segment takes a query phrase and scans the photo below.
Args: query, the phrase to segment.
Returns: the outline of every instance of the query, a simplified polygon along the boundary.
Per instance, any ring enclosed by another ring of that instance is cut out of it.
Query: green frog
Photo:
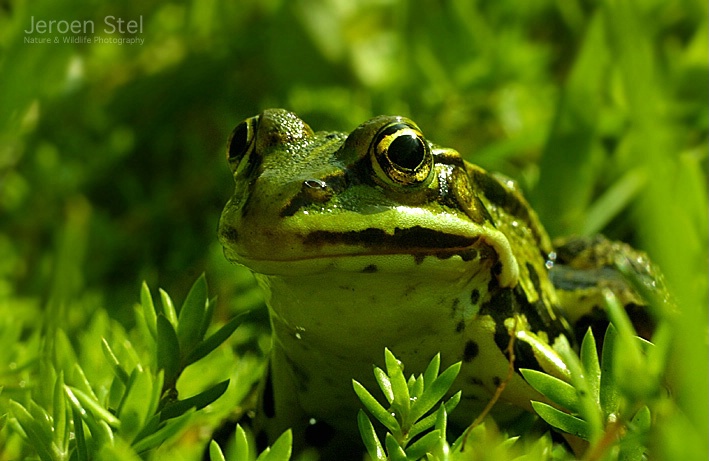
[[[256,424],[272,441],[285,430],[292,427],[297,450],[307,445],[337,447],[351,454],[359,442],[356,413],[361,406],[351,384],[354,378],[370,389],[376,388],[371,366],[382,363],[386,346],[407,366],[406,373],[421,373],[435,354],[440,353],[443,367],[459,361],[463,364],[453,388],[462,390],[462,401],[450,417],[467,425],[480,413],[504,379],[506,386],[492,413],[502,420],[531,409],[530,400],[544,400],[517,372],[506,381],[510,364],[507,350],[511,335],[516,336],[514,367],[540,369],[563,377],[567,372],[552,349],[562,336],[572,343],[599,315],[593,294],[601,285],[611,287],[627,306],[643,306],[643,300],[627,286],[612,264],[617,255],[626,255],[638,273],[654,284],[655,274],[645,254],[599,236],[552,242],[514,181],[466,162],[456,150],[433,144],[413,121],[399,116],[379,116],[365,122],[349,133],[315,132],[294,113],[273,108],[238,124],[228,142],[227,159],[235,181],[235,191],[222,212],[218,234],[227,259],[250,268],[265,293],[272,329],[272,349]],[[323,459],[345,459],[342,453]]]

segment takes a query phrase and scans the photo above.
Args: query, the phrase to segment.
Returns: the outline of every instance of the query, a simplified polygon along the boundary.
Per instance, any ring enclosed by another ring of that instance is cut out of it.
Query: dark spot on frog
[[[476,306],[480,299],[480,291],[477,289],[473,289],[471,293],[471,303]]]
[[[482,380],[476,377],[469,377],[468,379],[468,383],[474,386],[483,386],[483,384]]]
[[[298,363],[293,360],[286,354],[284,354],[286,360],[296,380],[298,390],[302,392],[307,392],[310,379],[308,374],[300,367]]]
[[[537,293],[537,294],[541,295],[542,292],[541,287],[539,276],[536,271],[534,267],[528,262],[526,264],[527,271],[528,269],[529,276],[535,289]]]
[[[336,433],[335,429],[325,422],[317,420],[307,426],[305,430],[305,440],[308,445],[315,447],[324,447],[330,442]]]
[[[470,362],[477,357],[479,351],[479,347],[477,343],[471,340],[468,340],[465,345],[463,355],[463,360],[466,362]]]
[[[502,263],[499,261],[497,261],[492,267],[492,272],[495,276],[499,276],[502,272]]]
[[[501,384],[502,380],[500,377],[496,376],[495,375],[492,379],[492,382],[495,387],[497,387]]]
[[[262,408],[264,415],[268,418],[273,418],[275,415],[275,407],[273,386],[272,379],[272,374],[269,366],[269,371],[265,379],[265,383],[264,390],[262,396]]]
[[[464,320],[461,320],[457,323],[456,328],[456,332],[459,333],[463,332],[465,329],[465,325],[466,327]]]
[[[364,273],[375,273],[378,271],[378,267],[374,264],[370,264],[366,266],[365,266],[362,271]]]
[[[460,301],[458,298],[454,298],[452,303],[451,310],[451,318],[455,318],[455,317],[457,313]]]
[[[233,226],[227,225],[222,228],[220,232],[222,237],[226,240],[232,244],[236,243],[238,240],[238,231]]]

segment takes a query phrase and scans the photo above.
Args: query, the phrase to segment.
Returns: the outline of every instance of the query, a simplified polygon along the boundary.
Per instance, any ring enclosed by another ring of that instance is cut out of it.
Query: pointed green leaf
[[[185,360],[185,366],[196,362],[210,353],[218,347],[228,339],[241,324],[245,318],[245,314],[242,314],[235,317],[210,336],[195,347]]]
[[[400,430],[400,426],[396,418],[381,405],[360,383],[353,379],[353,387],[360,400],[368,411],[379,421],[392,432],[396,432]]]
[[[233,459],[238,460],[248,460],[252,459],[249,449],[249,444],[247,436],[245,431],[240,424],[237,424],[235,435],[234,455]]]
[[[159,289],[161,300],[162,308],[163,306],[162,313],[176,329],[177,323],[178,325],[177,313],[171,298],[168,293],[161,289]]]
[[[194,412],[192,411],[189,411],[181,416],[167,421],[161,428],[132,445],[134,450],[138,453],[141,453],[150,449],[157,447],[167,440],[181,432],[186,427]]]
[[[407,447],[405,451],[408,459],[419,459],[425,455],[428,452],[432,451],[435,445],[441,441],[441,434],[438,430],[434,430],[424,435],[411,445]]]
[[[217,305],[217,297],[212,298],[207,300],[205,310],[205,312],[199,334],[199,338],[204,338],[212,322],[214,311]]]
[[[180,367],[180,347],[176,333],[171,322],[163,315],[157,316],[157,356],[158,368],[164,370],[165,376],[165,382],[171,385],[175,383]]]
[[[586,379],[590,392],[595,402],[600,402],[600,384],[601,372],[597,348],[595,338],[590,326],[583,339],[581,347],[580,356],[582,365],[585,371]]]
[[[66,452],[68,440],[67,419],[67,415],[66,398],[63,391],[64,381],[64,376],[62,371],[60,371],[55,382],[53,400],[52,404],[53,410],[53,427],[54,443],[62,452]]]
[[[385,360],[387,372],[391,382],[391,387],[394,397],[392,404],[393,409],[399,413],[402,420],[407,420],[410,406],[410,397],[406,380],[403,373],[403,365],[388,348],[385,351]]]
[[[363,410],[360,409],[358,413],[358,425],[360,434],[368,454],[375,461],[386,461],[387,458],[381,443],[371,422]]]
[[[141,367],[136,366],[131,374],[129,381],[116,413],[121,421],[121,437],[128,441],[132,441],[152,413],[145,403],[150,401],[153,394],[153,383],[150,374],[142,370]]]
[[[438,376],[439,371],[440,367],[440,353],[437,353],[432,359],[429,363],[423,375],[424,382],[424,386],[427,387],[431,385],[435,380]]]
[[[559,353],[571,372],[571,377],[572,383],[576,390],[578,401],[579,414],[588,425],[589,429],[592,434],[592,438],[588,440],[594,443],[597,437],[603,436],[603,417],[599,402],[597,402],[592,394],[588,384],[585,372],[579,358],[576,354],[570,347],[566,338],[562,335],[557,342],[564,345],[559,348]]]
[[[83,409],[91,412],[94,417],[105,422],[110,426],[116,428],[120,427],[120,420],[110,412],[102,406],[96,400],[79,389],[74,387],[64,385],[65,392],[70,399],[78,401]]]
[[[386,433],[385,444],[388,456],[390,461],[407,461],[407,457],[405,452],[391,433]]]
[[[125,386],[129,380],[129,375],[121,365],[111,348],[106,339],[103,336],[101,339],[102,350],[105,356],[108,360],[112,367],[114,373]]]
[[[385,397],[390,405],[394,400],[394,394],[389,377],[382,369],[378,367],[374,367],[374,372],[375,378],[377,382]]]
[[[288,461],[290,458],[292,450],[292,432],[289,428],[280,436],[267,452],[262,453],[257,459],[257,461]]]
[[[210,461],[226,461],[223,453],[217,442],[211,439],[209,446],[209,451]]]
[[[613,357],[618,344],[618,337],[617,332],[613,324],[609,324],[604,339],[602,351],[601,368],[600,393],[600,402],[604,417],[607,421],[609,415],[617,413],[619,408],[620,395],[615,376],[615,368],[613,364]]]
[[[11,400],[9,404],[11,411],[26,434],[32,446],[42,461],[53,461],[53,454],[51,448],[51,435],[46,434],[42,427],[22,405],[16,402]]]
[[[153,338],[157,338],[157,328],[156,324],[157,320],[157,315],[150,290],[146,282],[144,281],[141,287],[141,292],[140,296],[143,315],[148,330]]]
[[[591,440],[592,432],[587,422],[576,417],[563,412],[547,404],[540,402],[532,401],[531,404],[539,416],[552,426],[562,431],[579,437],[585,440]]]
[[[203,273],[192,286],[178,314],[177,335],[180,345],[181,350],[185,353],[190,352],[202,338],[200,335],[205,317],[207,306],[207,287],[206,278]]]
[[[633,436],[628,435],[624,437],[619,445],[620,450],[618,456],[618,461],[643,461],[646,457],[646,450],[645,443],[647,435],[651,428],[652,419],[649,407],[645,406],[635,414],[630,423],[629,428]]]
[[[192,408],[199,410],[212,403],[222,395],[228,387],[229,379],[228,379],[214,385],[206,390],[196,395],[186,399],[173,402],[165,406],[161,413],[161,420],[163,421],[177,417],[183,414]]]
[[[72,408],[72,417],[73,421],[74,433],[76,444],[76,450],[78,461],[88,461],[89,457],[82,419],[80,413],[76,408]]]
[[[412,374],[409,380],[408,386],[409,388],[409,394],[412,401],[418,400],[423,393],[425,387],[424,384],[424,379],[422,374],[415,378]]]
[[[545,373],[530,369],[519,369],[525,379],[533,388],[552,401],[574,413],[578,413],[579,409],[579,402],[576,389],[571,385],[559,379]]]
[[[411,420],[416,421],[429,411],[441,400],[451,387],[460,370],[461,362],[457,362],[449,367],[426,388],[421,396],[411,407],[410,416]]]

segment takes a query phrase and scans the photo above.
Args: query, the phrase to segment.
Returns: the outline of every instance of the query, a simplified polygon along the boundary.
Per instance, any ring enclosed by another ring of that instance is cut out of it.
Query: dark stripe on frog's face
[[[383,249],[390,248],[397,252],[403,249],[459,249],[472,247],[478,241],[478,237],[468,237],[441,232],[416,226],[411,228],[396,228],[393,235],[387,233],[383,230],[378,228],[370,228],[359,231],[332,232],[328,231],[314,231],[304,236],[303,243],[307,245],[340,244],[382,248]]]

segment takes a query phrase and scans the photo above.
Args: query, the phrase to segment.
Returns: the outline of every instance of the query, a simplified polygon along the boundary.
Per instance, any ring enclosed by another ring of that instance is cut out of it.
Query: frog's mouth
[[[247,266],[257,273],[268,275],[303,275],[325,273],[333,270],[359,272],[443,271],[448,270],[454,275],[470,271],[471,265],[487,266],[495,276],[501,286],[512,287],[517,283],[519,270],[508,240],[496,232],[485,232],[462,235],[415,225],[411,227],[396,227],[391,232],[374,227],[357,230],[338,231],[315,229],[306,234],[291,234],[292,243],[299,242],[286,251],[289,246],[281,246],[279,250],[271,244],[270,250],[251,252],[250,256],[233,252],[225,244],[225,253],[228,259]],[[223,243],[227,235],[222,235]]]

